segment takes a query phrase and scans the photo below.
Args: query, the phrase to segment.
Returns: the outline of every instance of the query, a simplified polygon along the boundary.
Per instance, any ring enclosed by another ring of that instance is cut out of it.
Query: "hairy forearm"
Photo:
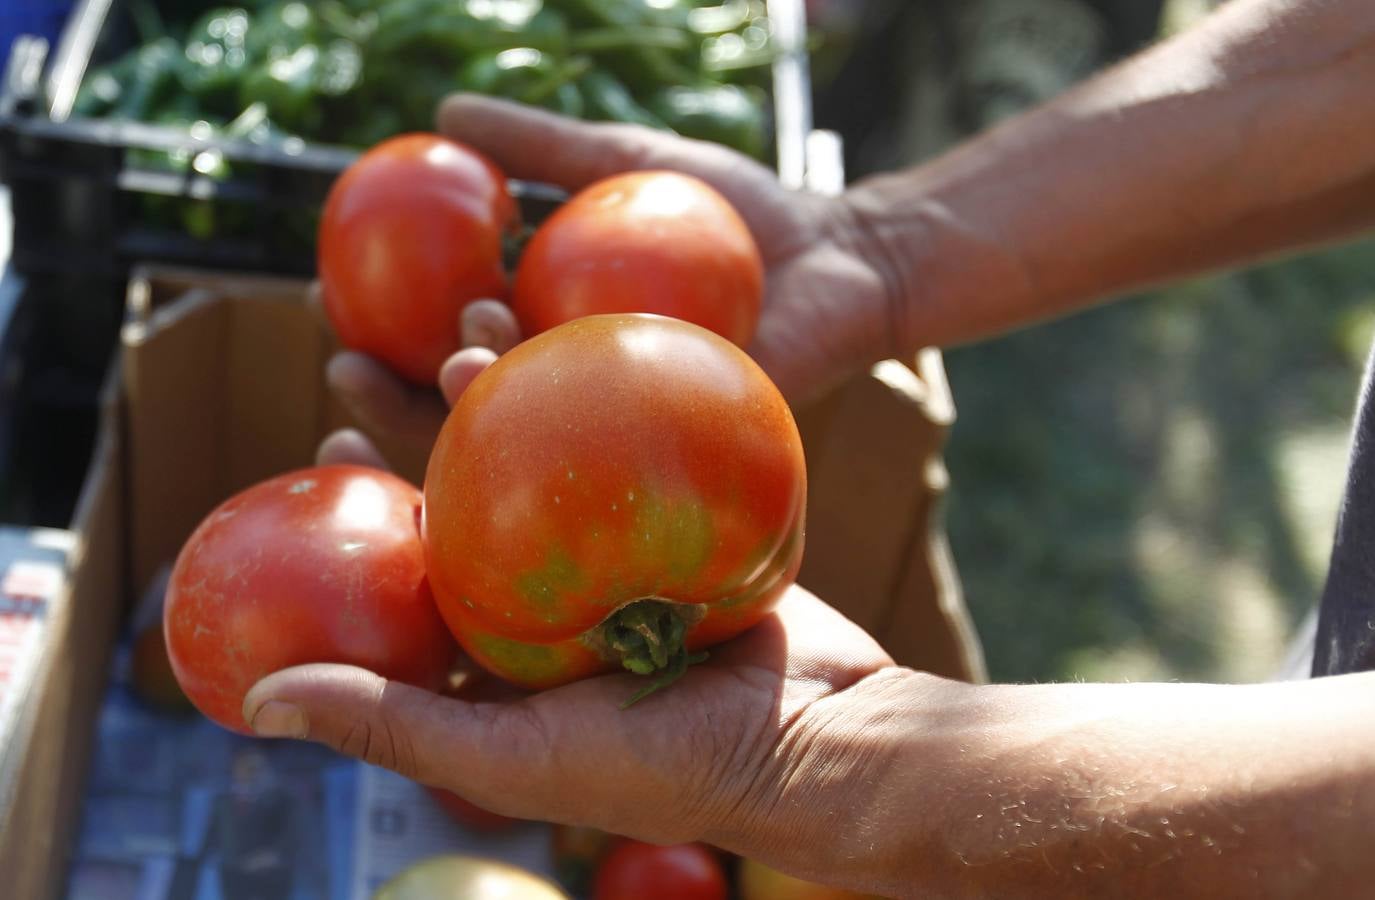
[[[815,854],[812,875],[897,897],[1113,897],[1218,896],[1332,898],[1363,895],[1375,881],[1375,854],[1369,853],[1368,836],[1375,823],[1375,673],[1286,684],[1239,686],[1156,684],[1002,686],[972,687],[909,672],[903,679],[884,678],[883,698],[849,740],[868,750],[849,757],[866,760],[864,775],[821,787],[809,802],[830,805],[832,815],[792,816],[825,824],[829,855]]]
[[[1202,25],[1097,77],[1048,105],[1022,116],[922,167],[857,183],[841,201],[861,248],[884,274],[895,300],[892,326],[901,349],[971,340],[1139,287],[1353,234],[1375,222],[1375,131],[1370,114],[1370,90],[1375,81],[1375,21],[1367,0],[1233,0]]]

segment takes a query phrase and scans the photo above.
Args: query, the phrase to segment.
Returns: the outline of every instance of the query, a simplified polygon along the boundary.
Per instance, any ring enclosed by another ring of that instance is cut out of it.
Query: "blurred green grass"
[[[956,560],[994,680],[1127,679],[1250,680],[1264,678],[1280,663],[1292,629],[1320,594],[1344,475],[1351,416],[1375,323],[1375,239],[1249,270],[1181,284],[947,353],[946,361],[959,415],[947,450],[952,482],[947,519]]]

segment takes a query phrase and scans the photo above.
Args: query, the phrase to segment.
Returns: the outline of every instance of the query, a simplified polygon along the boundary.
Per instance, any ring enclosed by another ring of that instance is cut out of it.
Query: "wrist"
[[[931,692],[968,692],[976,689],[895,666],[877,672],[845,690],[813,703],[793,721],[743,798],[732,806],[729,821],[704,837],[709,842],[808,879],[867,892],[900,893],[912,866],[912,848],[924,840],[926,813],[908,774],[911,730]],[[934,777],[927,786],[941,790],[941,778]]]
[[[883,285],[887,315],[883,324],[889,356],[908,357],[928,346],[945,346],[995,334],[1021,321],[1025,310],[1038,308],[1037,290],[1026,264],[1015,252],[1015,241],[960,213],[943,194],[958,191],[958,181],[942,174],[948,166],[932,164],[914,173],[878,176],[860,182],[838,198],[841,242]]]

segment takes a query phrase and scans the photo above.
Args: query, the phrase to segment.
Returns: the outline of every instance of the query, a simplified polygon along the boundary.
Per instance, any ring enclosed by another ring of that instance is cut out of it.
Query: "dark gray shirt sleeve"
[[[1314,677],[1375,669],[1375,399],[1372,395],[1372,373],[1375,369],[1374,352],[1365,373],[1353,434],[1351,457],[1345,492],[1340,509],[1330,567],[1320,607],[1312,670]]]

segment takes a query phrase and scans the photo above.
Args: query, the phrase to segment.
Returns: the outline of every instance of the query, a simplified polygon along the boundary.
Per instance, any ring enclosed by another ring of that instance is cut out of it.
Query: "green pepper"
[[[739,30],[750,22],[752,15],[752,3],[748,0],[726,0],[721,5],[696,7],[686,13],[687,27],[701,35],[716,35]]]
[[[73,114],[83,117],[95,117],[105,115],[111,112],[134,80],[138,59],[137,53],[129,53],[114,62],[88,74],[82,83],[74,101]]]
[[[607,71],[594,69],[583,76],[577,83],[585,99],[589,117],[598,120],[629,123],[665,130],[669,128],[665,122],[638,102],[621,81]]]
[[[656,45],[653,40],[630,40],[596,56],[598,63],[621,77],[626,83],[638,88],[665,85],[693,83],[699,78],[695,66],[686,61],[686,51],[693,49],[690,41],[682,41],[683,58],[676,57],[671,49]],[[637,0],[548,0],[566,13],[570,20],[594,27],[626,30],[643,29],[657,25],[649,14],[651,7]]]
[[[176,93],[178,71],[181,54],[180,44],[168,36],[141,47],[135,52],[131,72],[127,75],[128,83],[111,112],[112,117],[135,120],[146,120],[157,106]]]
[[[209,12],[192,27],[184,51],[185,59],[181,69],[181,81],[186,90],[212,108],[231,104],[237,93],[238,81],[242,78],[248,59],[244,43],[250,27],[250,16],[243,8],[219,8]]]
[[[252,62],[273,61],[291,56],[303,48],[312,45],[318,41],[319,36],[316,18],[307,4],[294,1],[268,7],[254,18],[252,27],[246,36],[245,48]]]
[[[317,97],[322,55],[320,49],[312,44],[305,44],[287,56],[277,58],[255,67],[241,83],[238,100],[245,106],[257,101],[265,103],[273,119],[292,130],[309,132],[319,125],[320,113]]]
[[[762,157],[765,145],[765,125],[762,106],[748,91],[733,85],[706,85],[697,87],[675,86],[659,91],[651,100],[649,108],[675,130],[686,136],[721,143],[757,158]]]
[[[458,86],[469,91],[503,97],[527,104],[543,106],[570,116],[581,117],[584,111],[583,96],[574,83],[591,68],[591,61],[583,56],[561,61],[535,48],[521,47],[475,57],[460,72]]]
[[[369,42],[369,53],[392,54],[403,48],[423,47],[453,54],[458,59],[478,52],[495,51],[520,46],[531,46],[544,50],[559,50],[568,42],[565,18],[553,10],[543,10],[540,0],[512,0],[506,3],[442,0],[396,0],[381,9],[376,30]]]
[[[362,117],[358,122],[343,129],[338,136],[340,142],[349,145],[363,147],[370,147],[386,139],[408,130],[408,125],[398,110],[384,107],[373,111]]]

